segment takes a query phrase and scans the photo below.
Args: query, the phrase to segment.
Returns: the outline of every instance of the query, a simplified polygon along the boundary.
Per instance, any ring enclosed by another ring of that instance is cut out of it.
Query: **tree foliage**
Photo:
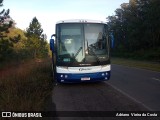
[[[10,19],[9,13],[9,9],[7,10],[3,9],[0,13],[0,61],[2,61],[6,59],[7,55],[11,54],[12,53],[12,49],[13,45],[12,42],[7,39],[6,40],[6,36],[5,34],[9,32],[9,28],[12,27],[12,23],[13,23]],[[0,7],[4,6],[3,5],[2,2],[3,4],[3,0],[0,0]]]
[[[30,49],[31,53],[31,55],[35,58],[39,57],[43,57],[47,55],[48,55],[47,41],[45,40],[47,39],[45,34],[43,34],[43,28],[42,30],[41,25],[36,17],[34,17],[26,31],[27,42],[26,44],[28,49]]]
[[[9,9],[7,10],[3,9],[0,13],[0,36],[1,38],[4,37],[3,34],[4,32],[8,32],[8,28],[10,28],[11,27],[13,22],[8,18],[10,18],[9,13],[10,10]],[[4,6],[3,5],[2,2],[3,4],[3,0],[0,0],[0,7]]]
[[[40,58],[48,56],[49,47],[46,38],[47,40],[46,34],[43,34],[43,28],[42,30],[41,25],[38,21],[36,17],[34,17],[26,31],[24,31],[20,29],[15,27],[15,23],[13,19],[9,16],[9,8],[8,10],[2,9],[2,11],[0,11],[0,68],[4,62],[17,61],[17,62],[23,60],[23,59]],[[3,5],[3,0],[0,0],[0,7],[4,6]]]
[[[114,32],[115,40],[115,48],[112,50],[114,55],[117,55],[129,57],[134,57],[148,59],[153,59],[160,60],[160,23],[159,25],[160,17],[160,13],[159,15],[160,7],[160,1],[158,0],[130,0],[129,3],[125,3],[121,4],[121,8],[116,9],[115,11],[115,15],[111,16],[108,16],[108,23],[110,27],[110,30]]]

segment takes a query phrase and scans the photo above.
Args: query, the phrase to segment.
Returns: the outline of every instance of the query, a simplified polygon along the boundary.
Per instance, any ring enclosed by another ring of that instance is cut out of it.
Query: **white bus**
[[[106,23],[101,21],[87,20],[63,20],[65,21],[60,21],[56,23],[56,33],[51,36],[50,43],[50,48],[52,52],[52,58],[54,78],[57,82],[62,83],[86,82],[105,81],[110,79],[110,73],[111,69],[110,60],[110,41],[109,36],[108,27]],[[51,39],[54,35],[55,39]]]

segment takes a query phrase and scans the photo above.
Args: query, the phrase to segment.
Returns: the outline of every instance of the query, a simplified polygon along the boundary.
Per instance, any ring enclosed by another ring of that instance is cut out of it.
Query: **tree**
[[[46,51],[46,43],[47,45],[45,34],[43,34],[43,28],[42,30],[41,25],[36,17],[34,17],[31,22],[29,26],[29,28],[27,28],[26,32],[26,36],[28,39],[26,44],[28,49],[30,49],[31,53],[34,58],[41,57],[42,57],[47,54],[48,54],[48,51]]]
[[[0,13],[0,35],[1,39],[2,37],[6,37],[4,36],[3,35],[4,32],[8,32],[8,30],[12,25],[13,22],[12,21],[8,21],[9,17],[10,19],[9,12],[10,10],[9,9],[7,10],[3,9]],[[4,1],[2,0],[0,0],[0,7],[4,6],[3,5],[2,2]]]
[[[9,8],[8,10],[3,9],[0,13],[0,61],[4,61],[6,59],[7,55],[11,53],[12,52],[12,48],[13,46],[12,42],[5,38],[5,36],[6,38],[5,33],[7,33],[9,32],[9,28],[13,26],[12,25],[13,21],[10,20],[9,12]],[[3,4],[3,0],[0,0],[0,7],[4,6],[3,5],[2,2]]]
[[[121,8],[116,9],[115,11],[115,15],[107,17],[108,19],[108,24],[113,32],[115,37],[115,47],[112,51],[114,52],[112,53],[117,53],[123,56],[129,57],[130,56],[132,57],[137,56],[138,58],[143,57],[149,59],[155,59],[160,60],[160,23],[159,25],[160,18],[160,14],[158,14],[160,10],[160,1],[158,0],[130,0],[129,3],[125,3],[121,4]]]

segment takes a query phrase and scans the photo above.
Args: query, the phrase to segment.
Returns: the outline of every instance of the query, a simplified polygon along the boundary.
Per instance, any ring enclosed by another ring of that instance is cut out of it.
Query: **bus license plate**
[[[80,79],[83,81],[86,80],[90,80],[90,77],[85,77]]]

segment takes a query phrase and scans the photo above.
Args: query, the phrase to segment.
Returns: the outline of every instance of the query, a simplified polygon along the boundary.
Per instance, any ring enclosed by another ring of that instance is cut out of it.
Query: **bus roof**
[[[57,22],[56,24],[65,23],[97,23],[108,24],[106,22],[97,20],[93,20],[79,19],[74,19],[72,20],[62,20]]]

